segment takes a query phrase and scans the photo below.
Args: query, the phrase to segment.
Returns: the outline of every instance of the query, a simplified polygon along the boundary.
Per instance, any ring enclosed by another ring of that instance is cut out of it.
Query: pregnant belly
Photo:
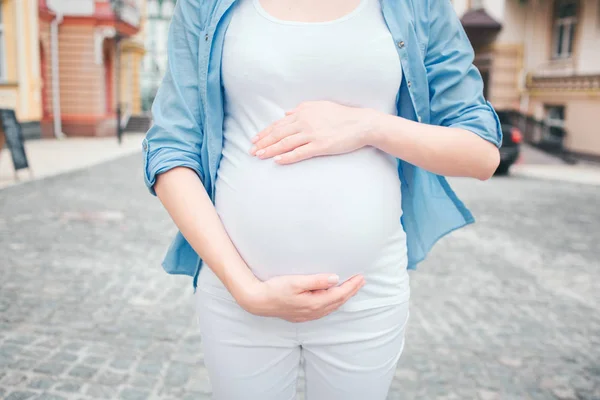
[[[234,157],[224,152],[216,185],[216,208],[228,233],[237,249],[258,278],[264,280],[279,275],[295,274],[338,273],[343,280],[357,273],[362,273],[375,262],[400,228],[401,206],[400,182],[398,178],[395,159],[369,146],[349,154],[317,158],[282,167],[271,160],[260,160],[240,154]]]

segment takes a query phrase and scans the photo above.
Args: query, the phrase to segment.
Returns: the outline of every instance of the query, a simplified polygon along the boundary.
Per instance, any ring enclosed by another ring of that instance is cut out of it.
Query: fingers
[[[333,312],[343,305],[351,298],[364,286],[365,282],[363,276],[357,276],[345,282],[342,286],[331,288],[327,290],[321,290],[306,292],[307,303],[304,308],[304,311],[288,320],[292,322],[303,322],[320,319]]]
[[[310,142],[310,138],[307,135],[300,133],[285,136],[279,141],[272,145],[268,146],[265,148],[257,151],[256,154],[260,159],[266,159],[278,156],[284,153],[290,152],[297,148],[305,145]]]
[[[352,297],[364,286],[365,282],[363,275],[357,275],[352,278],[348,280],[341,285],[335,288],[330,289],[322,296],[323,298],[322,300],[325,307],[333,305],[338,304],[338,307],[345,303]]]
[[[316,144],[311,142],[295,148],[291,151],[275,156],[274,159],[277,163],[281,165],[285,165],[294,163],[312,158],[318,156],[323,155],[319,148]]]
[[[339,281],[339,276],[332,274],[318,274],[314,275],[283,276],[272,279],[278,282],[273,286],[283,293],[287,293],[287,300],[281,301],[281,307],[276,307],[272,316],[277,316],[292,322],[301,322],[319,319],[336,310],[358,292],[365,282],[361,275],[354,276],[339,286],[335,286]]]
[[[339,282],[339,276],[334,274],[319,274],[315,275],[301,275],[290,277],[294,280],[292,283],[294,287],[298,292],[313,291],[324,289],[328,289],[335,285]]]
[[[254,155],[256,151],[274,143],[287,135],[299,132],[299,127],[296,123],[296,115],[289,115],[275,122],[260,132],[254,137],[252,139],[252,143],[255,145],[250,152]],[[294,129],[289,127],[294,126]]]

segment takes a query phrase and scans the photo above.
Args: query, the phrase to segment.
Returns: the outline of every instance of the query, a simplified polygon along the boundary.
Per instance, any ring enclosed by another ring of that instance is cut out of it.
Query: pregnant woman
[[[294,399],[299,369],[304,367],[308,400],[385,399],[403,348],[410,290],[407,269],[416,267],[440,236],[474,221],[472,216],[454,194],[443,176],[490,177],[498,166],[500,131],[496,113],[483,97],[481,76],[473,65],[473,51],[449,0],[178,0],[170,30],[168,69],[153,106],[154,123],[144,142],[146,184],[158,196],[180,230],[162,264],[168,273],[193,276],[202,343],[215,399]]]

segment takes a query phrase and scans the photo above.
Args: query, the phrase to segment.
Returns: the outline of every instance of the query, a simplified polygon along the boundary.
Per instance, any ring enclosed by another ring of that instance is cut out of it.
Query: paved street
[[[157,399],[208,400],[210,391],[193,314],[190,280],[163,274],[159,263],[175,229],[156,199],[152,199],[143,186],[140,154],[88,169],[0,190],[0,399]],[[456,179],[455,187],[480,222],[441,241],[429,259],[412,275],[413,297],[406,351],[399,365],[389,399],[534,400],[549,399],[600,400],[600,187],[508,176],[485,183]]]
[[[0,149],[0,188],[10,186],[34,179],[39,179],[89,167],[104,162],[139,152],[142,140],[145,134],[129,132],[123,136],[122,144],[118,143],[115,137],[67,137],[63,139],[48,139],[26,140],[24,144],[30,168],[21,170],[15,173],[9,148]]]

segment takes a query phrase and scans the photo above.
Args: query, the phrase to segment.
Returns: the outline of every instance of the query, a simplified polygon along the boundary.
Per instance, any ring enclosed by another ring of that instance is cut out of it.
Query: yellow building
[[[38,33],[38,7],[37,0],[0,0],[0,107],[14,109],[19,119],[23,124],[26,136],[34,136],[39,135],[39,122],[42,116],[42,104],[41,91],[43,84],[41,76],[40,57]]]
[[[0,107],[15,109],[19,120],[24,126],[27,136],[106,136],[115,135],[117,127],[117,105],[121,106],[123,124],[131,116],[141,113],[140,69],[144,52],[143,39],[140,35],[144,17],[145,0],[125,0],[118,3],[122,6],[116,15],[111,0],[0,0]],[[117,79],[117,60],[121,60],[120,79]],[[117,45],[120,50],[117,58]]]

